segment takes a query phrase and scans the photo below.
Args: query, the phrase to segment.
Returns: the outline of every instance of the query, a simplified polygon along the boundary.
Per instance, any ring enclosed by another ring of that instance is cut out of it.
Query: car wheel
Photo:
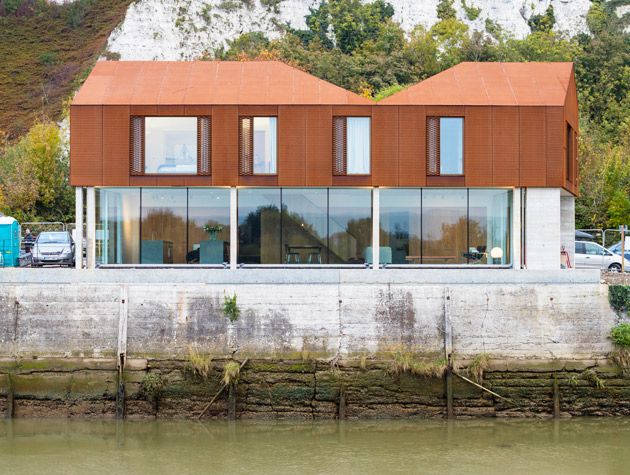
[[[614,272],[621,272],[621,264],[617,263],[612,263],[608,268],[609,271]]]

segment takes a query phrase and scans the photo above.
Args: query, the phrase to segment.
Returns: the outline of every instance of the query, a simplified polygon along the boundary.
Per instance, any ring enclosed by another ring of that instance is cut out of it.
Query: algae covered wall
[[[455,416],[515,416],[553,413],[554,393],[564,415],[630,413],[630,379],[607,360],[612,347],[608,334],[618,318],[608,305],[608,291],[596,272],[442,271],[299,270],[195,271],[149,270],[52,271],[33,274],[18,269],[0,274],[0,413],[16,417],[67,416],[114,417],[117,397],[122,400],[126,417],[196,417],[222,386],[223,365],[230,358],[246,362],[231,398],[223,392],[203,417],[227,417],[229,410],[238,418],[442,417],[446,410],[446,384],[441,374],[413,374],[401,365],[420,360],[433,364],[445,353],[445,335],[451,335],[454,358],[461,374],[470,376],[471,358],[484,353],[490,362],[483,375],[483,385],[512,402],[492,396],[459,378],[451,380]],[[232,323],[224,313],[225,296],[235,296],[240,316]],[[203,378],[194,369],[189,352],[194,349],[208,366]],[[118,351],[126,352],[126,360],[119,378]]]

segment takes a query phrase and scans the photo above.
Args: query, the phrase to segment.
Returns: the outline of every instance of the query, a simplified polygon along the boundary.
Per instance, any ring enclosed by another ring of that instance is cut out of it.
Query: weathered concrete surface
[[[365,353],[372,354],[400,346],[423,352],[441,352],[444,318],[451,318],[455,353],[465,356],[486,352],[497,358],[588,359],[604,357],[612,350],[608,335],[617,317],[608,305],[607,286],[599,284],[599,272],[560,271],[455,271],[386,270],[382,271],[325,269],[321,270],[287,270],[191,271],[71,271],[54,271],[48,277],[64,276],[67,283],[39,283],[45,273],[24,269],[0,274],[0,356],[113,356],[117,349],[122,287],[128,291],[128,353],[133,357],[182,357],[192,345],[212,355],[236,354],[278,358],[307,354],[316,357],[348,356]],[[222,311],[224,295],[235,295],[242,316],[232,325]],[[450,295],[450,314],[445,314],[446,295]],[[149,277],[146,283],[138,283],[141,277]]]

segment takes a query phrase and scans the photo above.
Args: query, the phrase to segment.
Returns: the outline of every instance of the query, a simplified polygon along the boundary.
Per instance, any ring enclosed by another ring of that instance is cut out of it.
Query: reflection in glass
[[[254,174],[276,174],[276,162],[277,150],[276,129],[277,117],[254,117],[254,155],[253,159],[254,169]]]
[[[145,117],[145,174],[197,174],[197,117]]]
[[[440,120],[440,175],[463,175],[463,118],[443,117]]]
[[[98,264],[136,264],[140,262],[140,248],[139,244],[140,228],[140,188],[108,188],[96,190],[96,258]]]
[[[351,175],[355,174],[362,175],[370,174],[370,117],[347,117],[347,174]]]
[[[381,234],[380,238],[381,252],[381,261],[383,252],[387,254],[391,253],[391,263],[396,264],[420,264],[421,256],[421,189],[382,189],[380,193],[380,218]]]
[[[467,251],[467,189],[424,189],[422,193],[422,264],[462,264],[468,262],[464,255]]]
[[[329,193],[329,264],[336,264],[341,263],[360,264],[366,262],[366,255],[371,247],[372,235],[372,212],[371,189],[358,189],[330,188]]]
[[[220,264],[229,261],[230,217],[229,188],[189,188],[188,193],[188,245],[186,259],[186,263],[203,264]]]
[[[498,189],[469,189],[469,244],[470,258],[469,263],[494,264],[510,264],[510,253],[511,191]],[[494,257],[490,254],[494,251]]]
[[[141,214],[142,218],[141,225],[141,264],[186,264],[186,223],[187,201],[187,190],[174,188],[142,188]]]
[[[280,189],[263,188],[255,189],[240,189],[238,193],[238,220],[239,226],[238,231],[239,237],[238,262],[248,264],[277,264],[282,262],[281,242],[280,197]]]
[[[327,217],[327,188],[284,188],[282,192],[282,216],[283,262],[291,264],[296,263],[319,264],[328,262]]]

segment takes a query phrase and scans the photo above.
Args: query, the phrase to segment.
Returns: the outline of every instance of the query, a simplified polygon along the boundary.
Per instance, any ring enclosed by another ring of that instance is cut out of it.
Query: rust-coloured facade
[[[545,187],[562,188],[573,194],[577,194],[576,157],[575,148],[568,143],[567,124],[578,135],[577,95],[572,66],[562,63],[552,71],[557,78],[550,84],[549,70],[539,66],[517,68],[518,74],[508,71],[509,84],[504,83],[496,64],[487,63],[490,70],[482,73],[486,89],[494,81],[497,93],[480,97],[481,92],[469,75],[484,69],[482,64],[464,70],[462,83],[456,86],[465,93],[450,105],[447,98],[431,102],[421,93],[413,93],[414,86],[377,104],[278,63],[251,63],[237,75],[238,63],[226,63],[227,70],[213,77],[212,95],[204,93],[203,84],[210,79],[193,63],[121,63],[98,65],[71,106],[71,185],[76,186],[188,186],[268,186],[489,187]],[[185,175],[135,176],[130,170],[130,125],[132,116],[206,116],[211,118],[211,170],[209,176]],[[335,116],[371,116],[371,174],[364,176],[334,176],[333,171],[333,120]],[[239,173],[239,118],[246,116],[277,116],[277,174],[270,176],[244,176]],[[462,176],[426,176],[426,117],[464,117],[464,172]],[[440,86],[439,75],[426,81],[437,95],[449,93],[449,84]],[[542,83],[514,88],[515,83],[526,81],[527,75],[542,79]],[[259,74],[272,79],[258,82],[250,74]],[[515,91],[511,98],[501,95],[508,86]],[[229,80],[230,73],[241,82],[237,89]],[[209,72],[225,66],[208,63]],[[99,94],[97,88],[107,88],[108,95]],[[536,93],[533,98],[525,94],[533,87]],[[470,88],[469,100],[464,100],[466,87]],[[283,87],[290,99],[281,95]],[[222,87],[225,95],[218,95]]]

